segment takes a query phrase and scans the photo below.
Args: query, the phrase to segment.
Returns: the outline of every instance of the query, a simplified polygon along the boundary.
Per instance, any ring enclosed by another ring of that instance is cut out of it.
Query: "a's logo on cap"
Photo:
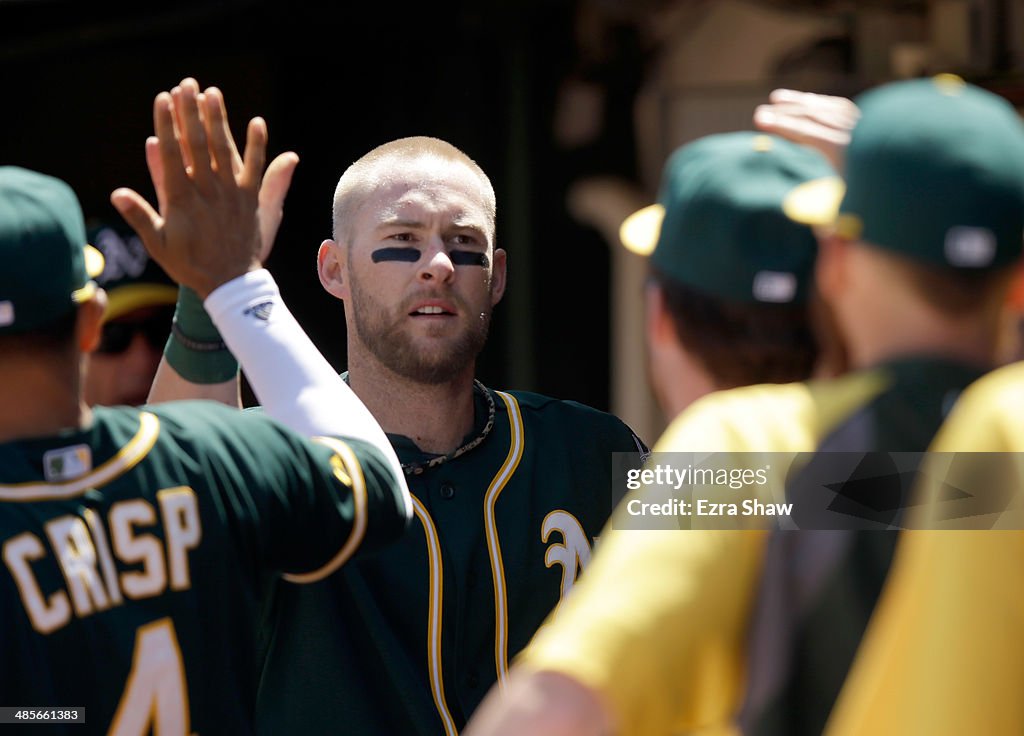
[[[950,228],[947,232],[945,240],[945,257],[949,264],[956,267],[979,268],[986,267],[992,263],[996,254],[996,241],[994,233],[990,229],[978,227],[957,226]]]
[[[15,311],[13,303],[8,300],[0,301],[0,327],[11,326],[15,320]]]
[[[760,271],[754,276],[752,291],[753,295],[758,301],[774,303],[785,303],[793,301],[796,295],[797,287],[797,280],[794,273],[773,271]]]
[[[100,250],[105,260],[105,267],[100,277],[103,283],[119,280],[123,278],[138,278],[146,268],[149,258],[144,246],[138,236],[131,236],[127,240],[111,228],[102,228],[93,238],[95,247]]]

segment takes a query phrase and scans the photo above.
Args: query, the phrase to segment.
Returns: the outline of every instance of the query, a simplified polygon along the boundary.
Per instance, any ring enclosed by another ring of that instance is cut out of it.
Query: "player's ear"
[[[318,251],[317,263],[319,279],[324,289],[335,297],[343,300],[349,297],[348,279],[347,248],[330,239],[323,241]]]
[[[815,281],[818,290],[825,300],[831,302],[842,289],[847,280],[847,265],[850,243],[844,239],[833,233],[818,236],[818,252],[815,263]]]
[[[495,248],[493,252],[492,265],[491,290],[492,298],[492,306],[497,305],[502,298],[506,287],[507,263],[507,252],[500,248]]]
[[[106,292],[98,288],[93,297],[82,303],[78,306],[75,340],[80,352],[85,353],[93,352],[99,345],[101,337],[102,323],[107,304],[107,297]]]
[[[661,287],[652,281],[645,286],[645,325],[648,344],[653,349],[665,346],[672,340],[678,340],[671,317],[666,307],[664,294]]]

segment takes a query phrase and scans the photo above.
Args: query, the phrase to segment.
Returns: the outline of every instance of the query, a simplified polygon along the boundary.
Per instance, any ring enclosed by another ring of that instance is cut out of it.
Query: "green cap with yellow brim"
[[[67,314],[78,304],[93,298],[97,285],[91,280],[103,270],[103,256],[87,244],[82,214],[77,198],[69,186],[59,179],[19,167],[3,165],[0,169],[0,259],[5,265],[0,271],[0,334],[29,332],[52,323]]]
[[[796,303],[804,301],[809,293],[817,242],[810,228],[789,219],[782,211],[783,199],[795,186],[834,173],[826,159],[817,152],[775,136],[750,132],[735,132],[707,136],[679,148],[665,163],[658,203],[640,210],[622,222],[619,238],[630,251],[650,257],[651,265],[667,277],[714,297],[739,302]]]
[[[831,177],[795,188],[786,199],[785,210],[794,221],[833,228],[840,236],[866,242],[928,264],[975,270],[1003,266],[1017,260],[1024,250],[1024,125],[1011,105],[1004,99],[950,74],[930,78],[891,83],[866,93],[856,100],[861,112],[846,153],[845,183]]]

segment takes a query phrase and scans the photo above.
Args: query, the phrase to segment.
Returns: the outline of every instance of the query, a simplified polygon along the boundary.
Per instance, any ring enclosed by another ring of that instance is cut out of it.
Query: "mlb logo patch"
[[[45,479],[49,482],[59,482],[71,480],[82,476],[92,470],[91,448],[86,445],[76,445],[48,451],[43,456],[43,469]]]

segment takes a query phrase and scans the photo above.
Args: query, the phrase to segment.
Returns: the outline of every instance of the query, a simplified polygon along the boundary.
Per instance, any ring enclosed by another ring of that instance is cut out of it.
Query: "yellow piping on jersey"
[[[504,688],[508,674],[507,648],[508,628],[507,593],[500,545],[495,517],[495,506],[501,492],[514,473],[522,457],[525,441],[520,408],[515,398],[505,392],[495,391],[507,407],[511,432],[511,442],[508,455],[489,487],[485,497],[485,528],[494,585],[495,609],[495,659],[499,685]]]
[[[143,459],[153,447],[158,437],[160,429],[159,419],[154,414],[147,412],[139,412],[139,430],[111,459],[87,474],[72,480],[55,483],[42,483],[34,482],[15,484],[0,484],[0,501],[17,502],[30,502],[68,499],[82,494],[91,489],[101,487],[131,469]]]
[[[443,570],[439,539],[436,530],[428,512],[420,500],[412,496],[414,512],[424,528],[429,562],[429,598],[427,652],[432,695],[443,724],[446,736],[459,736],[447,705],[444,690],[443,673],[441,661]]]
[[[332,449],[341,460],[344,468],[335,468],[335,476],[341,481],[350,480],[352,489],[354,506],[354,518],[348,538],[338,553],[325,565],[317,570],[308,573],[298,574],[285,573],[281,576],[289,582],[303,584],[313,583],[325,578],[334,572],[352,556],[363,540],[367,524],[367,494],[365,478],[359,461],[352,449],[341,440],[325,437],[317,437],[316,441]]]

